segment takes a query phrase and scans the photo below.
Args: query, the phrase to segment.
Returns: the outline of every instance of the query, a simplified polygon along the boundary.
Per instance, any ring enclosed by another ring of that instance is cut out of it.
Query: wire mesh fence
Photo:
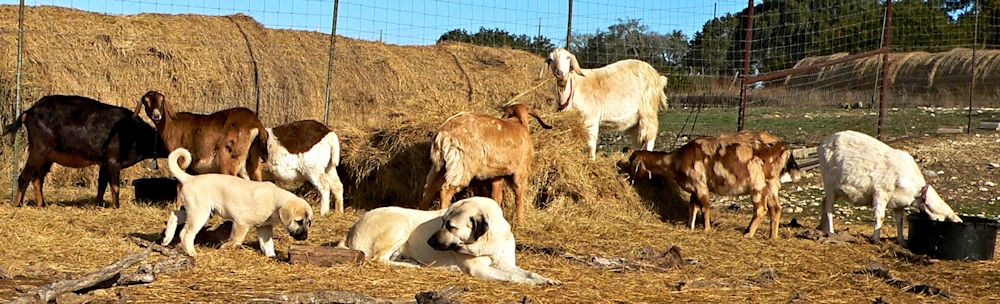
[[[749,68],[743,72],[748,6],[746,1],[577,1],[340,0],[337,33],[345,41],[373,42],[388,45],[425,46],[449,41],[545,54],[554,47],[569,46],[585,68],[597,68],[628,57],[646,61],[670,79],[667,90],[672,108],[663,114],[661,130],[668,138],[676,133],[702,135],[736,130],[742,77],[807,66],[889,46],[888,99],[890,137],[919,134],[960,125],[971,103],[973,124],[997,117],[996,65],[1000,8],[986,1],[895,2],[890,41],[885,41],[887,2],[851,0],[835,1],[755,2]],[[192,112],[209,112],[239,105],[258,110],[265,123],[273,125],[303,118],[323,119],[322,110],[290,108],[287,99],[325,100],[329,45],[323,35],[333,32],[335,0],[306,0],[280,1],[41,0],[26,2],[22,107],[43,95],[58,93],[85,95],[128,107],[147,89],[168,90]],[[748,84],[747,129],[769,129],[803,144],[812,143],[833,131],[850,128],[875,133],[882,69],[882,56],[874,55],[808,72]],[[350,74],[375,64],[394,74],[398,59],[384,55],[366,57],[350,46],[335,53],[331,93],[335,113],[349,113],[357,100],[397,99],[403,89],[420,86],[417,79],[380,93],[345,93],[335,87],[351,79],[388,79],[393,77],[363,77]],[[4,1],[0,32],[5,50],[0,57],[0,91],[5,105],[13,105],[17,23],[15,2]],[[465,75],[471,102],[492,90],[472,88],[475,76]],[[473,54],[467,59],[450,51],[456,62],[485,61]],[[13,120],[13,107],[5,106],[3,121]],[[336,65],[340,62],[363,65],[355,69]],[[379,44],[365,44],[359,48],[379,48]],[[93,66],[112,67],[103,71]]]

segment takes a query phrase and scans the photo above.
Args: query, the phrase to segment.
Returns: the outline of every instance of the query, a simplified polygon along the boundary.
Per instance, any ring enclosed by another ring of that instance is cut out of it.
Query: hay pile
[[[976,94],[993,94],[995,88],[992,84],[1000,80],[1000,50],[977,50],[975,66],[973,66],[971,49],[957,48],[946,52],[934,53],[921,52],[891,53],[889,57],[890,63],[888,77],[891,89],[912,92],[967,92],[973,71],[975,69],[977,85]],[[810,89],[816,88],[839,89],[852,89],[869,90],[881,66],[881,56],[872,56],[824,68],[818,72],[807,75],[786,77],[784,84],[791,87],[806,86]],[[832,55],[803,58],[794,67],[801,67],[837,59],[849,55],[845,53],[837,53]]]
[[[26,10],[26,29],[23,108],[27,108],[39,97],[50,94],[77,94],[132,108],[136,99],[150,89],[162,91],[178,110],[208,112],[238,106],[254,109],[259,95],[261,121],[270,126],[302,119],[323,120],[328,40],[330,36],[312,32],[268,29],[246,16],[212,16],[145,14],[130,16],[112,16],[56,7],[33,7]],[[367,208],[386,205],[408,205],[417,203],[429,165],[427,153],[434,130],[448,117],[462,110],[500,115],[499,107],[517,94],[532,89],[543,59],[527,52],[459,44],[402,47],[340,37],[337,44],[330,126],[341,136],[343,151],[341,173],[347,185],[348,206]],[[589,162],[585,154],[585,132],[580,126],[579,117],[571,114],[552,115],[553,84],[549,83],[521,97],[518,101],[533,104],[558,129],[550,131],[535,129],[537,154],[530,192],[538,204],[549,204],[564,199],[598,198],[621,202],[637,200],[609,161]],[[0,62],[5,70],[12,70],[16,53],[16,6],[0,6]],[[93,188],[97,169],[73,170],[58,167],[50,178],[49,185],[61,186],[74,184]],[[169,175],[164,169],[154,171],[136,166],[125,171],[125,183],[134,178]],[[1,73],[0,84],[13,83],[12,73]],[[3,87],[3,98],[13,98],[10,85]],[[4,108],[3,123],[11,122],[10,108]]]

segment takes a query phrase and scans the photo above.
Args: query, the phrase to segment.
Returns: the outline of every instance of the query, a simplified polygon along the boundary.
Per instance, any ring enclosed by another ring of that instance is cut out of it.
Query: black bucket
[[[985,218],[968,216],[960,216],[964,223],[958,223],[932,220],[924,213],[917,213],[908,215],[908,248],[914,253],[927,255],[933,258],[952,260],[993,260],[995,250],[997,231],[1000,227],[1000,223],[995,220]]]
[[[144,178],[136,179],[132,181],[136,201],[156,202],[167,201],[174,201],[176,198],[177,180],[171,177],[167,178],[163,177],[158,177],[156,178]]]

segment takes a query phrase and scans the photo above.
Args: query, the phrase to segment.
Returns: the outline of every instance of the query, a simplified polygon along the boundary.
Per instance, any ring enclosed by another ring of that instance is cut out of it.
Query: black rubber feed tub
[[[994,255],[997,233],[1000,223],[995,220],[985,218],[969,216],[960,216],[964,223],[959,223],[930,220],[925,213],[917,213],[908,215],[908,247],[914,253],[927,255],[933,258],[952,260],[992,260]]]
[[[174,201],[176,197],[177,180],[173,178],[158,177],[156,178],[144,178],[136,179],[132,181],[136,201],[156,202],[165,201]]]

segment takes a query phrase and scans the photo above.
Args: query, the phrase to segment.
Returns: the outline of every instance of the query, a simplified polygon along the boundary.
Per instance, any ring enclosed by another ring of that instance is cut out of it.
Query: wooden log
[[[416,303],[413,301],[406,301],[382,299],[351,291],[339,290],[333,290],[331,291],[326,291],[304,292],[272,296],[265,298],[250,299],[247,303],[346,303],[369,304],[383,304],[388,303],[392,304],[401,303]]]
[[[389,299],[379,298],[356,292],[343,290],[325,290],[309,292],[302,292],[278,295],[268,295],[258,298],[251,299],[246,303],[346,303],[369,304],[401,304],[405,303],[432,304],[446,304],[461,303],[454,298],[463,293],[470,290],[469,287],[449,285],[438,291],[426,291],[416,294],[413,299]]]
[[[147,248],[162,254],[166,256],[172,256],[177,255],[181,253],[175,249],[163,246],[157,243],[152,242],[147,240],[136,237],[131,237],[131,240],[140,247]]]
[[[150,249],[143,252],[129,255],[117,261],[94,272],[89,273],[74,279],[64,280],[51,283],[40,287],[34,292],[22,296],[8,303],[46,303],[54,300],[60,294],[88,288],[113,278],[119,275],[123,269],[127,268],[145,259],[151,253]]]
[[[364,253],[360,251],[346,248],[323,246],[309,246],[292,244],[289,248],[289,261],[293,264],[307,264],[325,267],[341,264],[353,264],[359,266],[363,264],[365,257]]]
[[[796,149],[792,150],[792,155],[797,159],[803,159],[812,158],[817,152],[816,153],[817,149],[816,147],[806,147],[808,148],[804,148]]]
[[[956,134],[963,133],[963,128],[961,127],[939,127],[936,131],[937,134]]]
[[[819,160],[817,159],[806,159],[798,162],[800,170],[801,171],[807,171],[812,170],[819,167]]]
[[[978,128],[981,129],[989,130],[1000,131],[1000,121],[981,121]]]

